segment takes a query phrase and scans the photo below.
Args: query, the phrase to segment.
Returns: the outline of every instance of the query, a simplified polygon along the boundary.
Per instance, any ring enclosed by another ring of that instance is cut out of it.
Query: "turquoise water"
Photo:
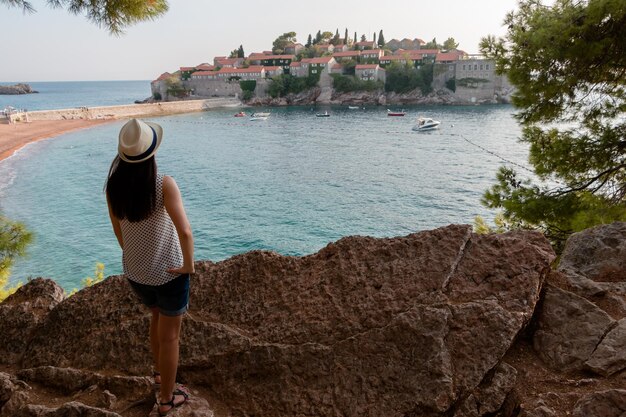
[[[502,160],[464,141],[461,135],[510,160],[525,164],[528,146],[517,142],[520,130],[512,116],[512,106],[473,106],[469,107],[410,107],[406,117],[387,117],[384,108],[374,107],[359,111],[342,108],[276,108],[267,121],[257,122],[232,117],[235,110],[223,110],[151,119],[164,127],[165,136],[157,158],[160,171],[173,176],[180,186],[195,236],[197,259],[219,260],[254,249],[266,249],[289,255],[311,254],[330,242],[348,235],[395,236],[455,223],[471,223],[477,214],[492,220],[494,214],[480,205],[481,194],[492,184]],[[67,289],[79,286],[81,279],[91,274],[97,261],[106,264],[106,275],[120,272],[121,252],[110,227],[102,187],[115,151],[120,121],[29,145],[18,154],[0,163],[0,211],[27,224],[37,235],[29,256],[15,266],[12,281],[23,280],[30,276],[52,277]],[[410,131],[417,115],[426,115],[442,121],[441,130],[428,133]],[[331,118],[316,118],[314,113],[329,110]]]
[[[142,100],[151,96],[150,81],[87,81],[83,82],[27,82],[34,90],[38,91],[38,94],[17,95],[0,95],[0,111],[9,105],[19,109],[26,109],[31,111],[38,110],[60,109],[82,107],[107,106],[131,104],[136,100]],[[0,82],[0,85],[13,85],[18,82]]]

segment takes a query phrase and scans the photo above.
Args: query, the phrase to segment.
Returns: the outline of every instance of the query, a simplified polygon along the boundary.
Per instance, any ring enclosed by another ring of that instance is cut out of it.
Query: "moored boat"
[[[255,112],[253,113],[252,113],[251,117],[255,118],[256,117],[266,117],[266,118],[270,116],[270,112]]]
[[[323,112],[325,113],[320,113],[316,114],[316,117],[330,117],[330,113],[329,115],[328,111]]]
[[[433,120],[432,118],[418,118],[417,123],[413,128],[414,131],[426,131],[433,130],[438,128],[440,124],[440,121]]]
[[[250,118],[249,120],[252,121],[258,121],[267,120],[268,118],[268,116],[256,116],[253,114]]]
[[[359,106],[348,106],[348,109],[352,110],[359,109]]]
[[[237,113],[233,116],[236,117],[245,117],[246,115],[246,113],[242,111],[241,111]]]
[[[404,109],[400,111],[393,111],[389,109],[387,109],[387,115],[390,116],[405,116],[406,114],[406,112],[404,110]]]

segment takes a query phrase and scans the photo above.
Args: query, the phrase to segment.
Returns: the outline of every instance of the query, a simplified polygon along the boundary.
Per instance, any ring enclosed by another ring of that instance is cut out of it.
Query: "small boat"
[[[268,116],[256,116],[253,114],[249,120],[252,121],[258,121],[267,120],[268,118]]]
[[[252,113],[251,117],[255,118],[256,117],[266,117],[266,118],[270,116],[270,113],[268,112],[256,112]]]
[[[348,109],[353,110],[359,109],[359,106],[348,106]]]
[[[405,116],[406,114],[406,112],[404,110],[404,109],[400,111],[393,111],[389,109],[387,109],[387,115],[390,116]]]
[[[316,114],[316,117],[330,117],[330,115],[326,110],[324,113],[320,113]]]
[[[440,124],[440,122],[432,119],[433,118],[418,118],[417,123],[413,128],[414,131],[426,131],[433,130],[438,128]]]
[[[246,113],[242,111],[239,111],[241,112],[235,114],[234,117],[245,117],[246,115]]]

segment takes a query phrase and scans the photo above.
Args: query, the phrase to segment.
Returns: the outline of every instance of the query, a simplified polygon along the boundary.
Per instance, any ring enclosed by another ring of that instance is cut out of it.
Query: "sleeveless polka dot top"
[[[123,270],[126,277],[135,282],[148,285],[162,285],[177,277],[177,274],[170,274],[165,271],[170,268],[177,268],[183,265],[183,258],[179,240],[175,227],[164,206],[163,197],[163,175],[157,174],[156,181],[156,202],[154,212],[146,219],[136,222],[130,222],[127,218],[120,221],[123,240]]]

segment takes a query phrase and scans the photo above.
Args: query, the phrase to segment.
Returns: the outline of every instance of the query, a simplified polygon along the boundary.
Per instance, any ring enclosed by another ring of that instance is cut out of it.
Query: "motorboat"
[[[328,111],[323,112],[325,113],[320,113],[316,114],[316,117],[330,117],[330,113],[329,115]]]
[[[258,121],[267,120],[268,118],[268,116],[255,116],[255,114],[253,114],[250,118],[249,120],[252,121]]]
[[[348,106],[348,109],[352,110],[356,110],[360,108],[359,106]]]
[[[405,116],[406,114],[406,112],[404,110],[404,109],[400,111],[393,111],[389,109],[387,109],[387,115],[390,116]]]
[[[260,117],[264,117],[266,118],[270,116],[270,112],[255,112],[250,116],[253,118]]]
[[[246,113],[242,111],[241,111],[237,113],[233,116],[236,117],[245,117],[246,115]]]
[[[418,118],[417,123],[413,128],[414,131],[426,131],[433,130],[438,128],[440,124],[440,122],[432,119],[433,118]]]

